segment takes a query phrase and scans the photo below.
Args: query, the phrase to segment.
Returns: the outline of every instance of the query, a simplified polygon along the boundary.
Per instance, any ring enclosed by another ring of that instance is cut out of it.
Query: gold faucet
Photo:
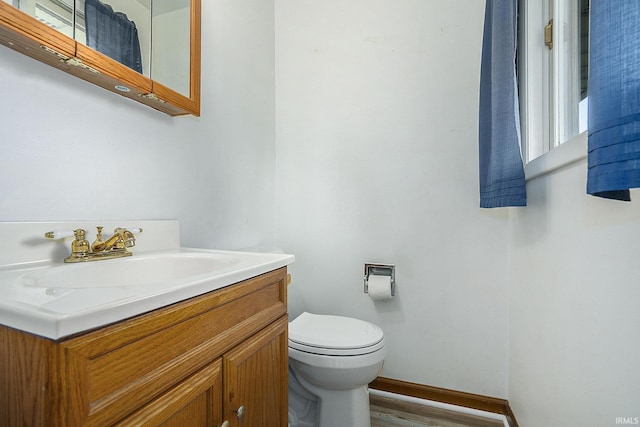
[[[74,240],[71,244],[71,254],[63,260],[68,263],[82,262],[100,260],[124,257],[133,255],[128,249],[135,246],[135,237],[134,233],[142,233],[142,228],[135,229],[133,232],[124,228],[119,227],[115,229],[113,235],[105,241],[102,236],[102,231],[103,227],[97,227],[97,233],[95,241],[90,245],[86,238],[86,232],[82,229],[78,229],[73,231]],[[70,232],[53,231],[45,233],[45,238],[56,239],[71,236]]]

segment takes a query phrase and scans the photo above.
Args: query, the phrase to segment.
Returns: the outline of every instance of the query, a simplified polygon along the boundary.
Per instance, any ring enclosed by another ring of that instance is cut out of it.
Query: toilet
[[[288,353],[289,357],[289,427],[370,427],[369,397],[367,385],[378,376],[381,371],[387,350],[382,329],[372,323],[347,317],[315,314],[305,312],[289,323]]]

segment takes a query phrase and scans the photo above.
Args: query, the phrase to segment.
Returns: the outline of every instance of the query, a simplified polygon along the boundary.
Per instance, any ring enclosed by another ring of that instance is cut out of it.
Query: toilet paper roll
[[[368,279],[368,289],[369,297],[373,300],[387,300],[391,299],[392,295],[391,290],[391,276],[370,275]]]

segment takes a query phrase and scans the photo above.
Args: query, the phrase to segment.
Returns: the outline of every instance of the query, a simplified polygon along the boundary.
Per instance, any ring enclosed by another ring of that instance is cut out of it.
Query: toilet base
[[[318,427],[340,426],[361,427],[370,427],[370,413],[369,396],[367,386],[352,390],[327,390],[324,396],[320,396]]]
[[[288,397],[288,415],[289,427],[317,427],[317,423],[318,415],[317,416],[318,401],[317,396],[313,395],[302,386],[298,381],[291,367],[289,366],[288,380],[289,384]]]
[[[338,426],[359,427],[371,427],[370,420],[370,409],[368,387],[365,385],[354,389],[340,390],[332,390],[319,388],[311,384],[303,378],[297,377],[296,379],[302,387],[317,397],[317,427],[334,427]],[[295,427],[296,423],[291,423],[291,427]],[[306,424],[299,424],[303,426]]]

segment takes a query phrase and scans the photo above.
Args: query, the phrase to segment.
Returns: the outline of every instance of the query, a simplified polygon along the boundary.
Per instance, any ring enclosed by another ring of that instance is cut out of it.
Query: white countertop
[[[295,260],[292,255],[283,254],[224,251],[183,248],[179,250],[158,252],[163,255],[180,254],[211,254],[228,260],[209,274],[196,276],[187,280],[148,284],[141,286],[133,285],[123,286],[76,288],[29,285],[28,278],[44,273],[49,269],[73,268],[81,265],[43,262],[0,268],[0,324],[52,339],[57,339],[118,321],[227,286],[291,264]],[[156,253],[146,253],[140,257],[154,257]],[[108,261],[95,261],[90,264],[112,262]]]

